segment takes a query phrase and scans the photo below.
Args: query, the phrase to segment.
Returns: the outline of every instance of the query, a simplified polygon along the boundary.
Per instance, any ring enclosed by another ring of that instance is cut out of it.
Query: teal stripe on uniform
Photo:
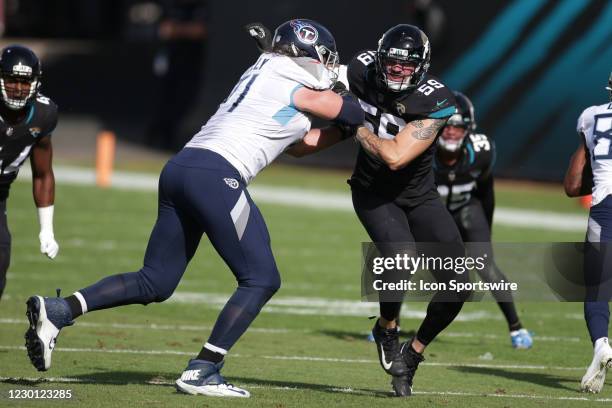
[[[450,106],[448,107],[443,109],[432,113],[427,117],[437,119],[448,117],[454,114],[456,109],[455,106]]]
[[[546,2],[545,0],[519,0],[512,3],[496,18],[473,48],[463,54],[462,58],[447,72],[442,76],[444,82],[453,89],[467,89],[485,71],[502,57],[507,50],[512,46],[531,19]]]
[[[295,92],[301,88],[304,87],[302,84],[298,84],[298,85],[294,87],[290,94],[290,105],[288,106],[295,108],[294,97]]]
[[[289,106],[285,106],[275,113],[272,118],[277,121],[277,122],[283,126],[287,125],[287,124],[298,112],[298,110],[293,107]]]
[[[29,111],[28,115],[26,119],[25,124],[28,125],[31,121],[34,115],[35,110],[35,106],[36,105],[32,104]]]
[[[499,100],[503,100],[503,94],[511,87],[515,85],[522,75],[547,58],[549,49],[560,36],[562,32],[590,2],[590,0],[563,0],[538,27],[534,32],[509,60],[505,62],[498,72],[485,84],[480,87],[483,91],[475,96],[474,103],[478,108],[479,114],[484,117],[495,105]]]

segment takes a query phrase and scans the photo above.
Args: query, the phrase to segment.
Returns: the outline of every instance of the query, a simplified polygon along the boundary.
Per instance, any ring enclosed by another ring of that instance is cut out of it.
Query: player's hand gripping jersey
[[[269,164],[289,146],[303,138],[310,129],[312,119],[309,115],[296,109],[293,103],[293,93],[301,87],[306,87],[317,90],[326,90],[332,86],[332,80],[324,67],[310,58],[294,58],[265,52],[242,76],[230,94],[220,106],[217,111],[186,146],[208,149],[221,155],[237,169],[247,184],[258,174],[258,172]]]
[[[350,91],[358,97],[365,114],[365,125],[380,138],[393,139],[407,123],[415,120],[447,118],[455,112],[455,99],[453,93],[435,77],[427,73],[413,91],[401,92],[392,92],[379,85],[376,73],[375,51],[365,51],[360,53],[349,63],[347,75]],[[404,205],[415,205],[437,196],[432,167],[432,161],[436,143],[432,143],[429,148],[405,167],[396,171],[390,170],[386,164],[368,154],[363,148],[359,149],[356,165],[350,181],[351,185],[365,189]]]
[[[580,116],[577,125],[577,131],[585,136],[586,145],[589,153],[593,177],[592,204],[596,205],[602,201],[607,195],[612,194],[612,102],[607,104],[592,106],[584,110]]]

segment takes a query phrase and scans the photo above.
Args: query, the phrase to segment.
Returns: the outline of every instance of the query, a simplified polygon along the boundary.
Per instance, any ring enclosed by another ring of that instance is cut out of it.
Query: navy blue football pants
[[[608,195],[604,200],[591,208],[590,212],[587,239],[585,245],[585,265],[584,270],[585,274],[586,300],[584,304],[584,314],[591,339],[594,344],[598,338],[608,337],[608,329],[610,317],[609,302],[612,298],[612,196]]]
[[[220,314],[209,339],[208,343],[227,352],[249,326],[264,305],[280,287],[280,278],[270,245],[270,237],[261,213],[251,198],[237,170],[218,154],[204,149],[185,148],[167,163],[160,176],[158,217],[150,237],[144,259],[144,265],[139,271],[110,276],[89,287],[79,291],[86,301],[88,311],[97,310],[131,304],[145,304],[164,301],[172,295],[197,248],[202,235],[206,233],[213,246],[235,275],[238,286]]]

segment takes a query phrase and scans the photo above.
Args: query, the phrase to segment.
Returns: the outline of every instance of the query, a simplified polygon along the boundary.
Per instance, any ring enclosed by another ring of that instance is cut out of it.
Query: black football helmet
[[[456,103],[456,108],[455,112],[448,120],[444,126],[453,126],[465,129],[462,139],[455,139],[451,140],[444,137],[444,131],[438,139],[438,144],[441,148],[450,152],[455,152],[460,148],[466,135],[471,132],[475,131],[476,125],[474,110],[474,107],[470,99],[462,93],[454,90],[454,92]]]
[[[337,79],[337,67],[339,58],[334,37],[329,30],[319,23],[315,21],[307,19],[293,19],[282,24],[276,28],[272,42],[272,50],[273,52],[293,57],[309,57],[321,63],[326,68],[330,75],[333,82]]]
[[[431,53],[430,44],[428,38],[422,30],[415,26],[406,24],[399,24],[386,31],[379,41],[376,56],[376,66],[379,79],[383,86],[394,92],[399,92],[414,88],[418,85],[429,68]],[[393,80],[388,77],[387,67],[394,63],[404,64],[408,63],[417,64],[412,75],[404,76],[401,81]]]
[[[42,73],[40,61],[33,51],[26,47],[18,45],[14,45],[4,48],[0,54],[0,98],[7,107],[13,110],[18,110],[25,107],[35,99],[40,86]],[[18,91],[7,89],[7,83],[14,83],[16,82],[25,83],[29,84],[29,88]]]

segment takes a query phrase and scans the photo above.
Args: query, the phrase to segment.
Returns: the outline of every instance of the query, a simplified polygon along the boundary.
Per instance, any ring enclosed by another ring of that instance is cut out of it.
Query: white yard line
[[[308,190],[296,188],[258,185],[249,188],[250,193],[256,201],[260,203],[284,205],[306,208],[326,210],[353,211],[350,195],[347,193],[329,192],[318,190]],[[553,212],[497,207],[495,213],[495,224],[521,228],[537,228],[555,231],[586,231],[587,215],[557,213]],[[124,172],[116,171],[113,175],[113,187],[118,189],[148,191],[157,191],[158,176],[146,173]],[[95,173],[93,169],[64,166],[55,166],[54,171],[56,180],[60,183],[79,185],[95,185]],[[27,167],[20,170],[19,180],[27,180],[31,178],[31,171]]]
[[[605,403],[612,402],[612,398],[564,397],[546,395],[526,394],[506,394],[476,393],[448,391],[423,391],[415,390],[412,394],[419,395],[446,396],[451,397],[479,397],[502,398],[525,399],[552,401],[576,401],[592,403],[594,402]],[[83,378],[59,377],[0,377],[0,382],[32,382],[78,384],[102,384],[113,385],[117,382]],[[312,389],[306,386],[302,387],[298,386],[275,386],[255,384],[250,384],[245,388],[254,389],[292,391],[311,391]],[[317,390],[328,392],[334,392],[347,394],[376,395],[376,391],[363,390],[350,388],[326,387],[321,387],[317,385]],[[152,379],[148,381],[143,381],[143,384],[167,386],[174,386],[174,381],[168,381],[164,379]]]
[[[273,297],[262,310],[262,313],[305,315],[348,316],[370,316],[379,314],[379,303],[312,297]],[[168,301],[173,302],[192,304],[201,304],[218,309],[224,306],[231,295],[225,294],[194,292],[175,292]],[[459,314],[454,321],[466,321],[497,320],[501,319],[501,314],[484,311],[474,311]],[[425,310],[410,310],[409,307],[404,307],[400,315],[405,318],[422,319],[426,316]]]
[[[460,367],[483,368],[528,370],[539,370],[548,371],[552,370],[567,371],[584,371],[587,367],[568,367],[558,366],[510,364],[458,363],[424,362],[421,366],[444,367]],[[268,360],[291,361],[300,361],[330,363],[371,364],[378,364],[378,360],[372,359],[336,358],[312,356],[282,356],[260,355],[246,355],[238,353],[232,353],[231,356],[236,357],[253,359],[260,358]],[[132,354],[135,355],[170,355],[193,356],[194,352],[188,352],[176,350],[149,350],[127,349],[89,348],[80,348],[58,347],[53,351],[57,352],[80,353]],[[25,346],[0,345],[0,350],[26,350]]]
[[[212,330],[212,326],[196,325],[175,325],[153,324],[137,324],[110,322],[101,323],[78,321],[78,327],[105,329],[134,330],[171,331],[186,331],[207,332]],[[507,339],[508,333],[499,334],[468,332],[459,332],[445,331],[439,336],[444,337],[467,338]],[[307,333],[317,333],[320,331],[311,329],[275,328],[269,328],[251,327],[247,330],[251,333],[268,333],[273,334],[296,333],[304,334]],[[551,342],[574,342],[587,341],[586,336],[583,340],[579,337],[565,336],[543,336],[535,335],[536,341]],[[18,325],[27,326],[29,322],[25,319],[0,318],[0,325]],[[365,339],[368,332],[364,330],[362,334]]]

